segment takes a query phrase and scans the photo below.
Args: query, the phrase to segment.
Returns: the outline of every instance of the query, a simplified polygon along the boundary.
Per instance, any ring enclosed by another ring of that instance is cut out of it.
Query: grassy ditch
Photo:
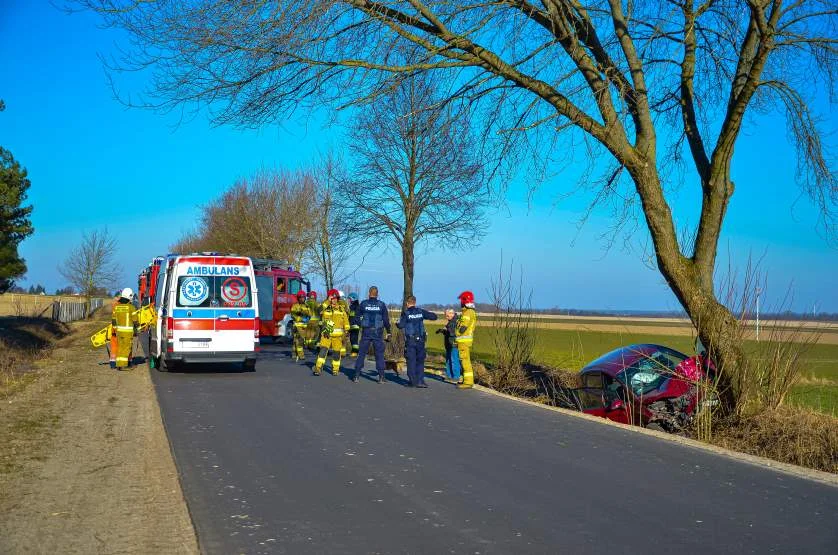
[[[800,378],[777,408],[758,407],[725,420],[713,420],[711,434],[706,434],[706,442],[733,450],[838,474],[838,418],[834,417],[838,409],[838,345],[814,344],[800,350]],[[537,329],[530,330],[535,339],[531,362],[514,368],[501,368],[490,330],[476,334],[474,351],[476,380],[483,385],[510,394],[554,406],[568,406],[562,399],[562,388],[578,387],[578,371],[584,364],[617,347],[633,343],[654,343],[666,345],[686,353],[693,351],[691,338],[676,336]],[[745,350],[756,364],[765,366],[766,344],[745,341]],[[437,355],[443,352],[442,337],[434,333],[435,327],[429,326],[428,349]],[[442,357],[432,357],[431,366],[441,368]],[[685,435],[698,440],[698,430],[688,430]]]
[[[69,334],[69,327],[65,325],[46,318],[9,316],[0,318],[0,389],[0,398],[5,398],[13,394],[35,379],[38,369],[38,363],[50,356],[57,341]]]
[[[688,354],[693,352],[694,345],[692,337],[660,334],[627,333],[579,330],[532,329],[535,338],[532,361],[542,367],[565,369],[574,373],[599,356],[621,346],[636,343],[653,343],[667,346]],[[802,361],[804,368],[800,381],[789,393],[787,404],[820,412],[838,417],[838,345],[824,344],[808,345]],[[490,365],[496,362],[497,356],[487,331],[478,328],[473,352],[474,357]],[[435,322],[426,322],[429,333],[427,347],[430,353],[440,354],[444,352],[442,336],[434,333],[439,325]],[[751,353],[757,352],[761,344],[755,341],[744,341],[745,351]]]

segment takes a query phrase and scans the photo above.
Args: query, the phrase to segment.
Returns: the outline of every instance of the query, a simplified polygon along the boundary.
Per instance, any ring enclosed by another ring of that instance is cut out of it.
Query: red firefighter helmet
[[[304,290],[300,290],[299,292],[298,290],[297,296],[298,300],[300,299],[304,299],[303,300],[306,298],[306,293]]]
[[[464,291],[457,297],[463,305],[470,304],[474,304],[474,294],[470,291]]]
[[[317,299],[317,295],[316,291],[313,291],[313,290],[308,293],[308,297],[316,300]]]
[[[327,293],[327,298],[331,298],[333,297],[338,298],[340,297],[339,292],[337,289],[330,289]]]

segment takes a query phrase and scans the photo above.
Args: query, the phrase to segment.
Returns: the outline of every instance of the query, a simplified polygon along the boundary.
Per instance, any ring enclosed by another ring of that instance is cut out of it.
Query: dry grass
[[[33,378],[36,370],[36,362],[49,356],[56,341],[67,335],[69,329],[66,325],[42,318],[22,317],[0,317],[0,386],[0,398],[6,398],[21,388]]]
[[[756,415],[724,422],[717,424],[712,443],[733,450],[760,456],[779,461],[833,473],[838,473],[838,419],[806,409],[791,407],[782,407]]]

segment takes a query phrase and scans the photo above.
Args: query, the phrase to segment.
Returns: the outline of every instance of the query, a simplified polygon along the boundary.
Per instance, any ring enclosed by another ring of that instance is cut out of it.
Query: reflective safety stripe
[[[350,326],[351,331],[352,330],[359,330],[360,328],[360,326],[358,325],[354,325],[354,324]]]
[[[333,330],[331,334],[330,333],[330,337],[340,337],[344,335],[343,330]]]
[[[128,361],[128,357],[118,357],[117,356],[116,361]]]
[[[456,341],[467,340],[472,340],[473,338],[474,337],[470,335],[468,336],[460,336],[456,337]]]
[[[133,326],[116,326],[116,330],[119,331],[129,331],[133,332],[134,329]]]

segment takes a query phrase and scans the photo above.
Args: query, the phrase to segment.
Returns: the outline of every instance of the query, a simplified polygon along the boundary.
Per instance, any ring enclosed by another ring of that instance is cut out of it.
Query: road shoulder
[[[198,553],[197,543],[169,446],[147,366],[119,373],[102,364],[104,352],[90,349],[82,326],[60,343],[50,359],[42,363],[42,375],[22,393],[4,401],[0,414],[0,527],[0,552],[89,553]]]

